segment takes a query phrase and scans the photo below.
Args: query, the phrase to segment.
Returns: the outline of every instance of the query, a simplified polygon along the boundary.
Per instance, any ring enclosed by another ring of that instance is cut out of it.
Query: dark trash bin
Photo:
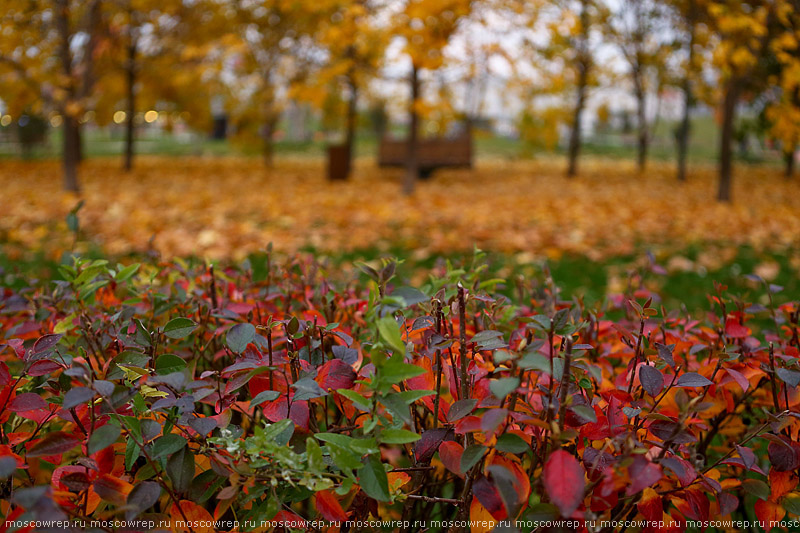
[[[349,164],[348,149],[347,145],[332,145],[328,147],[328,161],[327,176],[330,181],[334,181],[347,180],[349,173]]]

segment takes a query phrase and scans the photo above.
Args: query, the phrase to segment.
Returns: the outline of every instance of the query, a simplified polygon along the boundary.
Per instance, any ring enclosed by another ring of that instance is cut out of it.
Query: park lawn
[[[253,158],[150,158],[141,158],[133,172],[124,174],[117,159],[90,159],[81,168],[82,196],[61,192],[60,168],[56,161],[5,161],[0,168],[5,193],[0,197],[0,241],[8,258],[18,259],[34,250],[56,260],[66,251],[96,247],[108,254],[156,252],[165,258],[193,255],[207,259],[240,259],[264,249],[270,241],[278,251],[289,253],[308,248],[334,254],[369,249],[384,251],[399,247],[424,258],[447,252],[469,252],[476,246],[484,250],[520,255],[523,262],[572,254],[595,260],[636,254],[644,243],[655,252],[717,243],[792,254],[800,238],[800,195],[796,195],[796,184],[783,178],[778,170],[765,167],[740,168],[735,175],[732,205],[715,202],[715,173],[713,167],[693,166],[687,184],[676,183],[671,165],[654,163],[640,176],[631,163],[591,160],[584,162],[579,179],[565,179],[560,159],[479,162],[475,169],[438,171],[430,181],[419,182],[414,196],[400,195],[401,169],[378,169],[372,160],[358,160],[353,178],[345,183],[327,183],[322,161],[283,158],[270,170]],[[79,229],[76,236],[64,220],[76,207]]]

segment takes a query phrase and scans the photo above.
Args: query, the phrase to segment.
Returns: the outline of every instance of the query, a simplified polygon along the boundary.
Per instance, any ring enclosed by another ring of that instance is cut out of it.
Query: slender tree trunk
[[[726,85],[722,113],[721,140],[719,156],[719,178],[718,201],[731,202],[732,160],[732,144],[734,133],[734,124],[739,92],[739,80],[734,77],[729,80]]]
[[[784,156],[785,170],[785,177],[788,179],[792,179],[794,172],[795,160],[795,156],[796,146],[792,146],[790,151],[785,152]]]
[[[680,128],[678,132],[677,175],[678,181],[686,181],[687,173],[688,144],[691,131],[691,112],[694,102],[692,91],[691,75],[693,71],[694,58],[695,28],[694,0],[689,0],[687,16],[687,21],[689,36],[687,63],[686,71],[682,86],[684,101],[684,106],[682,119]]]
[[[353,165],[355,145],[357,110],[357,105],[358,91],[353,74],[352,72],[349,77],[350,97],[348,103],[346,126],[346,136],[345,143],[347,151],[347,169],[345,175],[345,179],[349,178]]]
[[[274,164],[274,154],[273,135],[275,122],[274,118],[271,117],[266,120],[264,125],[263,140],[262,152],[264,163],[267,168],[272,168]]]
[[[136,63],[137,44],[134,36],[132,11],[129,10],[129,40],[127,52],[126,75],[127,108],[125,130],[125,146],[124,171],[131,171],[133,167],[134,151],[134,138],[135,130],[134,123],[136,107],[135,101]]]
[[[411,89],[410,120],[407,144],[408,153],[406,171],[403,187],[404,194],[411,195],[414,191],[416,183],[419,177],[418,144],[418,114],[416,110],[416,104],[419,97],[419,88],[418,69],[415,64],[412,68],[410,81]]]
[[[582,114],[585,106],[589,71],[591,64],[590,53],[588,49],[589,23],[588,0],[582,0],[580,13],[581,31],[581,39],[579,43],[577,92],[577,96],[568,148],[568,163],[567,176],[572,177],[576,175],[578,170],[578,160],[580,153],[582,141]]]
[[[682,120],[678,133],[677,174],[678,181],[686,181],[687,167],[688,144],[691,127],[690,116],[692,104],[692,99],[690,82],[687,76],[683,83],[684,105]]]
[[[643,172],[646,167],[649,142],[649,136],[648,125],[646,115],[646,95],[641,78],[641,72],[634,75],[637,81],[635,82],[636,86],[637,113],[638,127],[638,140],[637,161],[638,171]]]
[[[70,86],[65,103],[60,107],[63,118],[62,160],[64,189],[68,191],[79,192],[79,187],[77,173],[77,167],[79,160],[80,133],[78,128],[77,117],[72,116],[68,105],[74,98],[74,91]],[[72,55],[70,49],[69,9],[68,0],[56,0],[56,25],[60,40],[59,47],[59,56],[63,75],[69,81],[72,77]]]
[[[577,91],[577,98],[573,116],[572,128],[570,134],[568,153],[568,164],[567,177],[574,177],[577,173],[578,160],[580,153],[581,145],[582,113],[585,106],[587,78],[588,78],[588,69],[586,65],[582,63],[579,68],[579,75]]]

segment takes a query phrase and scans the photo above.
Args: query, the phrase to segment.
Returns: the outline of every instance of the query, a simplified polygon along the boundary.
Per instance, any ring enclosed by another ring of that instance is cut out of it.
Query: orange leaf
[[[765,531],[768,532],[772,529],[770,522],[776,522],[781,520],[785,514],[785,510],[779,505],[771,501],[759,500],[755,504],[754,508],[756,516],[763,525],[764,523]]]
[[[173,503],[169,511],[169,515],[172,520],[172,528],[175,533],[185,533],[190,531],[190,526],[194,533],[214,533],[213,523],[213,519],[211,515],[206,509],[191,501],[182,499],[179,503],[180,507]]]
[[[128,495],[132,489],[132,485],[113,476],[108,474],[101,474],[93,483],[93,490],[104,500],[110,502],[116,505],[124,505]]]
[[[338,501],[330,490],[324,490],[323,491],[317,492],[315,497],[316,501],[316,507],[322,517],[331,522],[342,522],[347,521],[348,517]]]
[[[786,494],[794,490],[798,483],[798,479],[793,472],[781,472],[772,468],[769,473],[769,484],[771,491],[769,501],[776,503]]]
[[[476,497],[473,497],[470,507],[470,520],[473,525],[470,533],[488,533],[493,530],[497,522],[490,512],[480,503]]]
[[[389,489],[391,493],[397,492],[403,486],[409,482],[411,478],[410,475],[404,472],[389,472],[387,475]]]

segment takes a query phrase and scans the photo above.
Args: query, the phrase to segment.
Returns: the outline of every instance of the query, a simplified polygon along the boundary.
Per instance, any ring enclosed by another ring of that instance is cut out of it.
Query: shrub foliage
[[[513,301],[502,294],[503,280],[486,279],[478,256],[468,269],[440,268],[420,288],[405,287],[394,279],[395,261],[362,267],[363,277],[344,283],[331,281],[322,265],[309,258],[220,269],[179,262],[112,267],[107,261],[78,259],[61,269],[64,280],[44,283],[15,280],[0,295],[0,511],[11,521],[74,520],[86,530],[88,521],[153,519],[183,531],[250,530],[290,528],[373,530],[346,521],[381,520],[393,530],[440,521],[441,531],[472,519],[474,531],[531,529],[534,521],[573,519],[585,530],[600,531],[602,521],[647,520],[644,531],[683,531],[695,521],[726,519],[791,520],[800,514],[798,420],[798,306],[772,303],[780,288],[761,283],[760,304],[749,304],[717,285],[704,318],[661,309],[655,296],[640,288],[596,306],[561,299],[552,281],[518,280]]]

